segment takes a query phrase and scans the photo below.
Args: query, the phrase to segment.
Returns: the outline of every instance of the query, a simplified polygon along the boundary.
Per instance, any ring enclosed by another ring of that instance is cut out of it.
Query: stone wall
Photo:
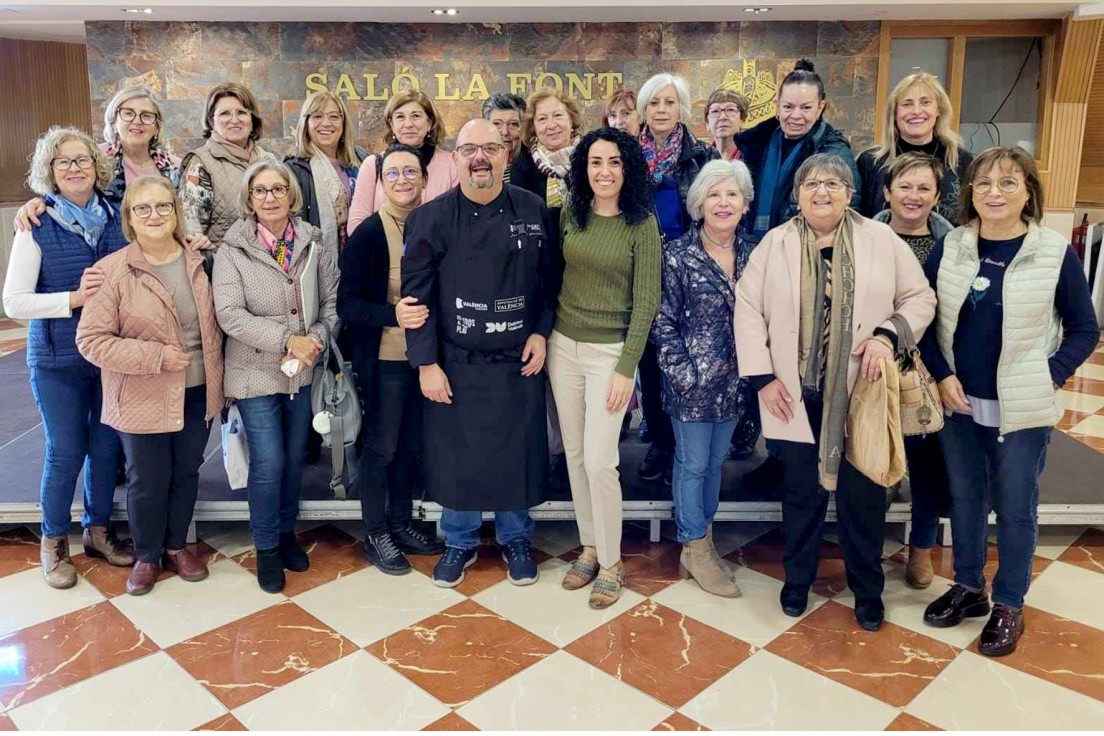
[[[360,144],[373,151],[382,145],[382,113],[389,90],[418,83],[438,104],[451,138],[465,120],[478,115],[484,94],[517,89],[524,94],[538,85],[562,84],[582,102],[587,126],[597,125],[605,96],[619,84],[635,90],[655,72],[666,71],[686,77],[691,89],[693,130],[704,137],[704,100],[720,84],[744,90],[752,99],[755,119],[772,116],[777,83],[801,56],[813,59],[826,84],[829,101],[828,121],[849,135],[856,149],[871,144],[873,127],[879,28],[878,22],[775,22],[490,24],[91,22],[86,24],[93,121],[101,120],[106,102],[121,85],[147,83],[163,100],[166,136],[171,150],[179,155],[201,144],[202,104],[209,87],[232,79],[247,84],[258,98],[265,123],[264,146],[283,154],[289,152],[300,106],[310,86],[324,86],[346,95]]]

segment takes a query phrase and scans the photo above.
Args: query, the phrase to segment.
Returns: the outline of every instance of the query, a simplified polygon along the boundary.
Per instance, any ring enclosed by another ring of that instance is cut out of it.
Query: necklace
[[[709,235],[704,226],[703,226],[701,230],[702,235],[708,244],[712,245],[715,247],[727,250],[733,249],[735,242],[735,232],[732,237],[732,238],[728,243],[724,243],[713,240]]]

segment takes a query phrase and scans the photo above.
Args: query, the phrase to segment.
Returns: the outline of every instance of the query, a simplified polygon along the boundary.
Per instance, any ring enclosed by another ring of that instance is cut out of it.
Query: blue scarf
[[[771,219],[777,186],[780,181],[792,181],[802,146],[800,141],[796,143],[784,162],[782,160],[782,132],[780,126],[772,135],[764,161],[762,173],[757,192],[757,201],[752,229],[752,237],[757,243],[771,228]]]
[[[81,236],[89,247],[95,249],[106,227],[109,217],[108,211],[101,202],[98,193],[93,193],[86,206],[82,208],[59,194],[46,197],[47,213],[62,227],[68,231]]]

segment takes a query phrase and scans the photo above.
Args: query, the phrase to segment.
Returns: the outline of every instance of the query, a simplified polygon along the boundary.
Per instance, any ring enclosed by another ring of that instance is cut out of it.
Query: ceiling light
[[[150,8],[123,8],[122,11],[126,13],[139,14],[152,14],[153,10]]]
[[[454,16],[458,15],[460,11],[455,8],[449,8],[445,9],[435,9],[431,10],[431,14],[439,16],[443,15]]]
[[[748,7],[744,8],[744,12],[751,13],[757,15],[763,13],[771,12],[771,8],[767,7]]]

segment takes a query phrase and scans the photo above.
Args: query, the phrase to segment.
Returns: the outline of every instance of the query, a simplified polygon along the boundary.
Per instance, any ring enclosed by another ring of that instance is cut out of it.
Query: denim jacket
[[[664,410],[673,418],[686,422],[721,422],[738,419],[739,381],[733,331],[735,284],[706,252],[701,241],[700,227],[695,226],[683,236],[665,245],[664,252],[660,309],[651,331],[662,375],[662,402]],[[738,235],[736,245],[738,261],[744,248],[743,239]]]

